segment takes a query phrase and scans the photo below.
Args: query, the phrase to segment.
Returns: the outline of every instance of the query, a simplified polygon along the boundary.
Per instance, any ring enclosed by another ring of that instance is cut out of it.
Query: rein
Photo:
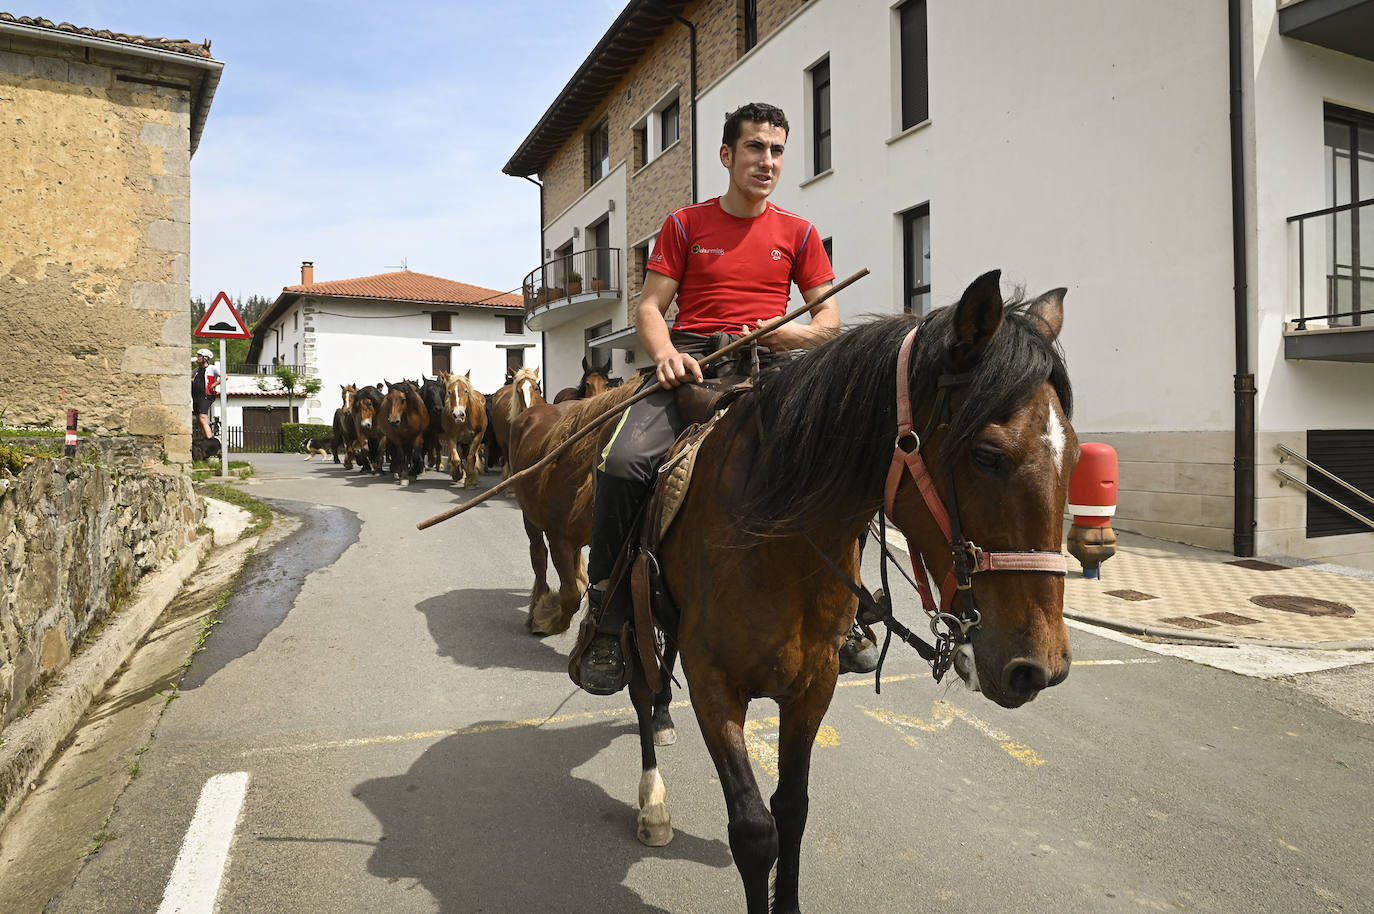
[[[880,694],[881,670],[894,632],[931,664],[933,678],[939,683],[952,664],[955,647],[971,642],[970,634],[982,620],[972,589],[973,575],[982,572],[1067,574],[1067,561],[1061,552],[1040,550],[987,552],[963,535],[953,477],[947,481],[948,509],[920,453],[933,430],[950,420],[950,391],[970,384],[972,373],[945,373],[938,376],[936,401],[923,435],[916,435],[909,391],[909,370],[911,351],[921,325],[908,332],[899,351],[896,374],[897,432],[884,490],[883,507],[878,516],[882,589],[876,594],[870,594],[844,574],[832,560],[811,543],[841,581],[860,598],[860,620],[870,623],[883,622],[887,630],[874,683]],[[886,542],[886,516],[892,515],[896,494],[904,475],[909,474],[916,484],[929,511],[949,545],[952,563],[943,583],[938,605],[931,591],[928,564],[919,549],[909,551],[914,580],[936,641],[933,646],[925,643],[893,618],[886,563],[892,556]],[[955,612],[956,596],[960,605]]]

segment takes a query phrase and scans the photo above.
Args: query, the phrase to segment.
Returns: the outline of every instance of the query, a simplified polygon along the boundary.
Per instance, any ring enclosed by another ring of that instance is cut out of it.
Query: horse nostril
[[[1048,670],[1041,664],[1025,660],[1018,660],[1011,663],[1005,668],[1003,681],[1004,689],[1008,694],[1018,696],[1031,696],[1050,685]]]
[[[1048,686],[1053,687],[1063,682],[1069,674],[1071,665],[1071,658],[1065,657],[1061,671],[1050,679]]]
[[[394,426],[398,426],[401,424],[399,418],[393,418],[388,421]]]

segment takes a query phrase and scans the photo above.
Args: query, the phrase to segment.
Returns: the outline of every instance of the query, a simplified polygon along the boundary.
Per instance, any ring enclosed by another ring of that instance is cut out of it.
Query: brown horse
[[[360,472],[379,474],[383,473],[381,446],[384,438],[379,417],[383,396],[380,389],[384,384],[365,386],[356,390],[351,405],[355,438],[351,450],[357,454]]]
[[[457,482],[461,475],[465,489],[479,485],[482,471],[480,450],[487,425],[486,400],[484,395],[471,385],[470,371],[463,375],[447,372],[440,373],[439,382],[443,389],[442,440],[448,444],[450,473],[452,481]]]
[[[882,507],[938,581],[951,580],[935,613],[963,682],[1004,707],[1017,707],[1068,676],[1071,649],[1063,619],[1062,521],[1068,480],[1077,458],[1068,376],[1055,342],[1062,324],[1062,289],[1004,308],[995,271],[975,280],[957,304],[919,319],[900,315],[860,326],[760,378],[753,391],[731,407],[702,444],[694,480],[678,518],[658,551],[664,582],[681,613],[675,638],[701,732],[718,772],[728,811],[730,848],[744,885],[748,914],[799,912],[800,848],[808,810],[808,778],[812,746],[835,689],[840,643],[855,618],[857,599],[831,567],[857,577],[859,533]],[[640,724],[642,764],[638,834],[645,844],[664,845],[673,833],[654,753],[651,693],[641,671],[629,686]],[[745,744],[744,725],[750,699],[771,697],[780,707],[778,785],[768,806],[761,797]],[[967,585],[976,610],[954,604],[954,591]],[[915,418],[899,426],[899,404],[909,398]],[[918,322],[909,361],[898,353]]]
[[[509,477],[511,470],[509,455],[511,425],[518,416],[530,407],[546,403],[539,386],[539,368],[522,367],[515,372],[512,383],[500,388],[493,396],[493,406],[488,419],[496,444],[506,458],[503,470],[503,479]]]
[[[561,389],[554,399],[553,403],[561,403],[571,399],[587,399],[605,392],[615,386],[608,374],[611,366],[609,358],[605,365],[597,365],[590,363],[584,355],[582,360],[583,374],[578,386]]]
[[[400,382],[386,382],[388,389],[379,409],[381,427],[392,457],[392,474],[397,476],[402,486],[406,486],[418,476],[424,466],[423,437],[429,423],[429,415],[421,397],[419,385],[414,381],[404,380]]]
[[[335,414],[333,426],[333,440],[334,462],[339,463],[339,451],[344,450],[343,469],[352,469],[357,436],[352,408],[352,404],[357,391],[356,385],[341,385],[342,406]]]
[[[594,467],[599,450],[596,434],[588,434],[559,459],[512,486],[522,510],[535,578],[526,624],[530,632],[554,635],[567,631],[588,582],[580,550],[590,542]],[[635,388],[626,384],[591,399],[533,406],[519,415],[511,425],[508,463],[513,473],[530,467],[584,426],[586,422],[634,395]],[[560,585],[558,595],[551,593],[546,577],[550,552]]]

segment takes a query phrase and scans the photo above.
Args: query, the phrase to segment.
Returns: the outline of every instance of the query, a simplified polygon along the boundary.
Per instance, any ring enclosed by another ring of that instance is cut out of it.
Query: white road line
[[[221,882],[227,863],[230,847],[246,793],[249,777],[248,771],[215,775],[206,782],[173,869],[158,914],[213,914]]]

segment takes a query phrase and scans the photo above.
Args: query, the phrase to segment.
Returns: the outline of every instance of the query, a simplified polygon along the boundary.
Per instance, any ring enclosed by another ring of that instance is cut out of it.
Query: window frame
[[[931,305],[930,297],[932,285],[931,276],[923,269],[923,283],[917,285],[912,254],[915,229],[922,219],[926,224],[925,235],[928,241],[931,233],[930,222],[930,204],[926,202],[900,213],[902,234],[902,312],[919,316],[929,312]],[[927,244],[924,255],[927,260],[933,261]]]
[[[610,173],[610,142],[609,117],[604,117],[588,131],[587,138],[589,187],[595,184]]]
[[[911,129],[930,119],[929,88],[929,45],[927,0],[907,0],[894,8],[897,57],[896,76],[896,112],[898,133]]]
[[[452,332],[452,314],[448,312],[434,311],[430,313],[430,331],[447,333]]]
[[[831,141],[833,123],[831,121],[831,77],[830,56],[828,54],[807,69],[811,103],[808,120],[812,135],[811,149],[810,176],[814,177],[833,169],[833,152]],[[822,127],[823,119],[826,126]]]
[[[452,346],[447,344],[430,345],[431,355],[431,374],[437,377],[442,371],[452,371]]]
[[[759,40],[758,31],[757,0],[742,0],[741,8],[743,53],[747,53],[757,45]]]
[[[635,161],[635,171],[642,170],[682,140],[682,93],[680,84],[675,84],[655,101],[631,127],[634,139],[641,147]],[[670,142],[666,142],[663,132],[665,112],[674,107],[677,111],[677,124],[676,133]]]

